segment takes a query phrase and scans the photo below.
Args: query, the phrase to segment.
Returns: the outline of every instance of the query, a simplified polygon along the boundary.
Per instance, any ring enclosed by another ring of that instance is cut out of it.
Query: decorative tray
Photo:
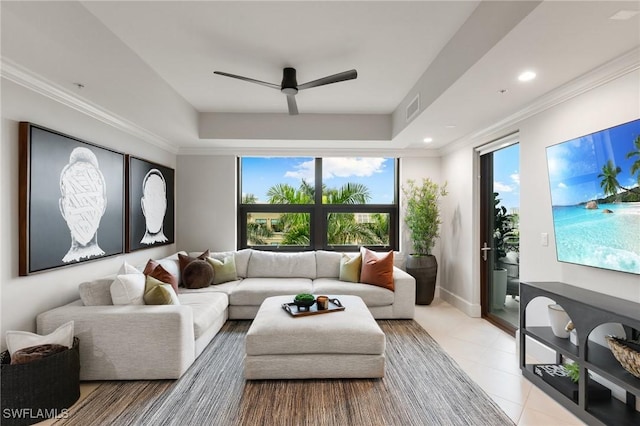
[[[295,317],[323,314],[339,311],[345,310],[345,308],[337,298],[329,299],[328,302],[328,309],[324,310],[318,310],[316,303],[309,307],[298,307],[294,302],[282,304],[282,308],[292,316]]]

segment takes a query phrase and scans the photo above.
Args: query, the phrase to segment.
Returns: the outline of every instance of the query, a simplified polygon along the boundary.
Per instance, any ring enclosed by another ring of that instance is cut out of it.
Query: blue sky
[[[600,180],[597,176],[602,172],[602,167],[610,160],[623,170],[616,176],[620,184],[625,187],[638,186],[637,177],[630,175],[630,167],[638,157],[627,159],[626,154],[634,150],[633,142],[640,134],[640,119],[628,123],[551,146],[547,148],[547,159],[552,199],[552,205],[557,206],[575,205],[584,202],[604,197],[605,195],[600,185]]]
[[[514,208],[519,208],[520,202],[520,176],[519,167],[520,163],[519,156],[519,143],[493,152],[494,160],[494,192],[498,192],[501,200],[501,205],[505,206],[509,212]]]
[[[365,184],[369,188],[371,196],[370,204],[389,204],[393,202],[394,188],[394,160],[389,158],[349,157],[325,157],[323,161],[323,180],[328,187],[337,188],[348,182]],[[310,183],[314,181],[314,158],[308,157],[242,157],[242,189],[243,195],[250,193],[256,195],[260,202],[266,202],[268,189],[275,184],[284,183],[298,187],[302,179]]]

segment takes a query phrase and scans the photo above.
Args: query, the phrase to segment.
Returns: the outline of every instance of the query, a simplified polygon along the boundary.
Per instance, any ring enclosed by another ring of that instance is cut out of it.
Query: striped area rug
[[[415,320],[379,320],[378,324],[386,334],[386,373],[383,379],[317,380],[279,380],[247,381],[243,379],[242,363],[244,352],[244,338],[251,321],[229,321],[180,380],[173,381],[106,382],[69,411],[67,418],[58,420],[55,425],[253,425],[316,425],[320,426],[373,425],[488,425],[514,425],[509,418],[457,365]]]

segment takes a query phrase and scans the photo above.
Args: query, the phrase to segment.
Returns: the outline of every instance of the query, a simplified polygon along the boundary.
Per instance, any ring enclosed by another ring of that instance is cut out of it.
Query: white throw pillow
[[[118,272],[118,275],[133,274],[142,274],[142,271],[137,269],[137,268],[125,261],[124,261]]]
[[[145,289],[145,276],[142,274],[133,273],[135,274],[128,274],[118,275],[111,285],[110,289],[113,305],[145,305],[143,298]]]
[[[6,331],[6,337],[7,349],[10,355],[13,356],[14,352],[21,349],[29,347],[47,344],[57,344],[65,346],[69,348],[73,347],[74,327],[74,321],[70,321],[60,326],[50,334],[43,336],[34,333],[23,331]]]

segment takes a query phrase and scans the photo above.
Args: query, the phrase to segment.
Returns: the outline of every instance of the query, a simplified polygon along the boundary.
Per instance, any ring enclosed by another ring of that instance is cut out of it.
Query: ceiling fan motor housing
[[[298,93],[297,83],[296,76],[296,69],[288,67],[283,69],[283,77],[281,85],[281,92],[288,95],[294,95]]]

